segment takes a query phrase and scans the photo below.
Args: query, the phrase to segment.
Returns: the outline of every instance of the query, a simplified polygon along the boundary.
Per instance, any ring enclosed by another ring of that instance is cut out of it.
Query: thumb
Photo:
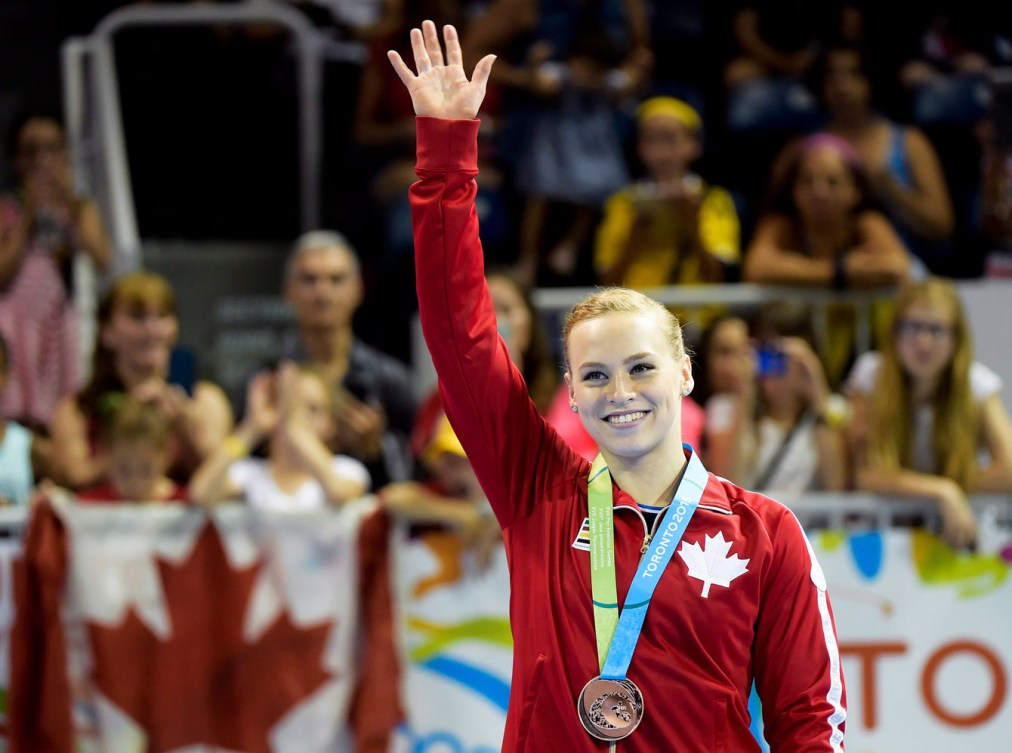
[[[493,64],[496,59],[496,55],[490,54],[482,58],[475,67],[472,77],[472,83],[479,87],[484,95]]]

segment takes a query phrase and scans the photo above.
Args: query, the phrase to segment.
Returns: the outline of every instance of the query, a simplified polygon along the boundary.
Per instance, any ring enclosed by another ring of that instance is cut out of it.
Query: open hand
[[[478,62],[469,82],[463,68],[461,48],[456,29],[451,25],[446,25],[443,30],[446,53],[445,63],[435,24],[427,19],[420,28],[411,29],[410,35],[417,74],[414,74],[396,51],[388,51],[388,58],[410,94],[416,115],[447,119],[474,119],[485,96],[487,82],[495,56],[487,55]]]

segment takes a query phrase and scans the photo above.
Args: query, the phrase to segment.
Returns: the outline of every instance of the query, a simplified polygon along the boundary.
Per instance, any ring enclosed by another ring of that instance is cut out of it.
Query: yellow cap
[[[436,458],[445,453],[455,454],[466,458],[466,454],[459,440],[453,430],[445,414],[441,414],[431,439],[424,451],[424,460],[430,464],[434,462]]]
[[[668,96],[656,96],[643,101],[636,110],[637,122],[641,124],[648,119],[655,116],[664,116],[671,117],[677,120],[690,131],[697,132],[701,129],[702,123],[699,113],[687,103],[679,99]]]

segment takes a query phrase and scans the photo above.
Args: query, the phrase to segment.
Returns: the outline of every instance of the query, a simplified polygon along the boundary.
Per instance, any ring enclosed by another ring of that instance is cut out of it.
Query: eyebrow
[[[623,362],[627,364],[631,362],[653,357],[653,353],[642,352],[626,358]],[[579,366],[579,369],[583,369],[592,367],[599,368],[606,368],[606,364],[595,362],[585,362]]]

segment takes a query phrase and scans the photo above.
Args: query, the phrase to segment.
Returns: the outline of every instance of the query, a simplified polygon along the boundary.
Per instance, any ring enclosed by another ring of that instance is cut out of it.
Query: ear
[[[568,370],[564,374],[564,378],[567,388],[569,399],[572,401],[575,397],[574,389],[570,373]]]
[[[682,385],[681,392],[682,396],[686,396],[691,392],[694,387],[694,381],[692,371],[692,366],[690,357],[686,354],[682,359],[681,368]]]

